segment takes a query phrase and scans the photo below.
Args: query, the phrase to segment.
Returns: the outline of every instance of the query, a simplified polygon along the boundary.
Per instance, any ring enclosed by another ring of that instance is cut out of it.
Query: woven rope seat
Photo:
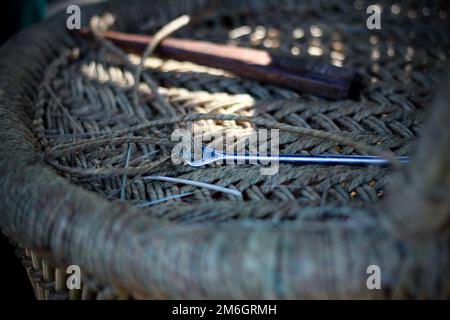
[[[0,49],[0,206],[2,231],[15,242],[39,299],[83,298],[114,299],[219,298],[441,298],[450,296],[449,221],[449,105],[448,89],[441,102],[435,100],[450,49],[447,1],[406,1],[399,5],[381,0],[383,10],[381,30],[366,29],[367,7],[371,4],[360,1],[151,1],[109,1],[81,9],[83,26],[96,21],[114,30],[152,35],[176,17],[186,13],[193,17],[190,23],[170,36],[257,48],[290,55],[320,60],[324,63],[357,68],[363,86],[356,98],[334,101],[235,76],[223,70],[152,56],[145,58],[141,78],[134,77],[139,55],[126,55],[128,62],[101,42],[86,38],[65,28],[67,15],[60,14],[16,36]],[[276,175],[261,175],[261,166],[248,164],[215,164],[198,168],[172,162],[170,158],[175,142],[170,138],[175,129],[187,129],[194,122],[210,133],[230,131],[243,138],[260,128],[279,129],[279,152],[289,154],[361,154],[357,147],[332,137],[340,137],[382,152],[414,157],[411,166],[342,166],[280,164]],[[79,265],[82,272],[82,290],[66,290],[65,281],[67,265]],[[381,290],[370,290],[366,282],[371,264],[381,268]],[[222,187],[214,188],[161,180],[165,176]],[[330,140],[306,132],[327,132]],[[433,108],[444,109],[438,116],[429,111]],[[138,102],[132,101],[136,82]]]

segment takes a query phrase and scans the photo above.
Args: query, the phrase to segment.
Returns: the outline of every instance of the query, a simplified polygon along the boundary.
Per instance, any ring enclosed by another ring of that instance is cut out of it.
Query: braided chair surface
[[[195,298],[440,298],[450,296],[448,209],[414,206],[422,196],[433,194],[433,203],[448,204],[448,133],[445,128],[448,111],[428,120],[428,127],[443,130],[444,134],[424,134],[422,144],[418,144],[450,51],[447,1],[407,1],[400,5],[382,1],[382,29],[366,29],[366,9],[370,4],[363,1],[151,1],[112,1],[82,8],[82,24],[114,20],[110,28],[120,31],[153,34],[180,14],[191,14],[193,21],[172,36],[264,49],[294,56],[314,58],[326,63],[357,68],[364,87],[355,99],[333,101],[235,76],[222,70],[152,56],[145,59],[143,73],[138,86],[138,104],[133,103],[134,68],[102,44],[82,37],[65,29],[66,15],[62,13],[16,36],[0,49],[0,171],[0,221],[3,232],[20,245],[19,250],[39,298],[55,299],[74,298],[62,285],[64,266],[78,264],[83,272],[83,298]],[[414,163],[408,169],[391,167],[302,165],[280,164],[277,175],[263,176],[258,165],[214,165],[198,168],[174,164],[169,160],[174,143],[170,138],[175,129],[188,128],[194,121],[209,133],[231,131],[245,138],[257,128],[279,129],[280,153],[358,155],[357,145],[341,143],[345,139],[400,156],[414,156]],[[239,191],[243,196],[195,186],[158,180],[162,176],[197,181]],[[382,276],[381,290],[370,290],[366,283],[370,265],[379,265]],[[437,177],[430,163],[443,163],[441,185],[423,177]],[[329,140],[310,133],[315,130],[328,133]],[[138,64],[140,58],[134,55],[127,57]],[[433,142],[439,151],[434,156]]]

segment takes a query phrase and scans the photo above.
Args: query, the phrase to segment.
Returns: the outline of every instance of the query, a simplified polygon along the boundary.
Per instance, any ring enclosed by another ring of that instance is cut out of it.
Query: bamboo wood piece
[[[32,261],[33,269],[37,271],[41,270],[41,267],[42,261],[40,257],[36,255],[36,254],[33,250],[31,253],[31,257]]]
[[[61,268],[57,268],[55,272],[55,290],[57,293],[65,291],[66,287],[66,274],[65,270]]]
[[[80,300],[82,296],[82,290],[80,289],[70,289],[69,292],[69,300]]]
[[[43,259],[42,260],[43,280],[48,283],[49,282],[54,281],[55,274],[55,270],[48,262]],[[50,293],[50,289],[46,288],[44,290],[45,299],[47,300]]]
[[[355,70],[351,68],[339,67],[324,64],[311,60],[269,53],[268,51],[217,44],[208,42],[185,39],[165,38],[156,49],[155,53],[163,57],[183,61],[188,61],[216,68],[220,68],[240,76],[264,82],[291,88],[299,92],[312,94],[335,100],[347,98],[353,95],[357,89],[358,83]],[[138,53],[142,53],[153,38],[149,36],[112,31],[100,32],[100,35],[127,51]],[[80,32],[85,35],[89,34],[89,29],[84,29]]]

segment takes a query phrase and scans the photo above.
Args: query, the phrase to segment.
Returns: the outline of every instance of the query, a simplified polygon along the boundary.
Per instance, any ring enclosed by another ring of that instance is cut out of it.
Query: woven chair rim
[[[313,254],[314,246],[308,248],[304,243],[314,243],[317,234],[328,234],[331,239],[336,235],[357,240],[353,249],[357,252],[367,252],[366,256],[350,255],[352,261],[340,261],[341,266],[329,276],[339,283],[347,281],[345,267],[363,275],[368,260],[388,242],[394,247],[398,241],[380,224],[375,228],[339,228],[331,230],[327,225],[312,232],[300,232],[295,228],[269,228],[261,224],[250,227],[243,224],[216,225],[207,223],[186,225],[164,222],[141,214],[138,209],[120,202],[110,202],[98,195],[72,184],[57,173],[43,159],[38,141],[30,126],[29,112],[33,105],[38,85],[47,67],[57,55],[60,47],[69,46],[65,24],[66,14],[63,12],[17,35],[0,48],[0,137],[1,172],[0,187],[2,212],[0,220],[3,231],[20,243],[53,260],[55,264],[77,263],[101,284],[107,284],[139,297],[202,298],[285,298],[314,296],[314,290],[298,289],[291,283],[307,281],[292,274],[291,264],[310,258],[304,268],[310,268],[309,276],[313,279],[315,274],[324,270],[323,262]],[[83,23],[93,14],[107,10],[127,10],[113,2],[96,4],[83,8]],[[350,283],[345,286],[351,294],[361,293],[361,284]],[[327,250],[339,250],[339,244],[329,240]],[[177,267],[178,263],[191,268],[187,270]],[[212,274],[201,274],[206,268]],[[385,244],[376,244],[381,237]],[[120,19],[134,19],[125,15]]]

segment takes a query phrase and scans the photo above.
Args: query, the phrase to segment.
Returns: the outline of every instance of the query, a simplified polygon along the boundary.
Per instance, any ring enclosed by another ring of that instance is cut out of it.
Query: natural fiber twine
[[[366,2],[322,1],[156,1],[150,6],[144,1],[111,2],[82,9],[84,25],[95,14],[113,13],[115,30],[153,34],[180,14],[192,14],[192,21],[172,36],[261,48],[358,68],[364,84],[361,94],[355,100],[331,101],[238,77],[216,69],[153,57],[145,58],[139,84],[135,83],[136,68],[100,42],[81,38],[65,30],[65,15],[61,15],[20,34],[0,49],[0,155],[0,222],[4,232],[23,246],[32,249],[55,265],[76,264],[82,268],[88,286],[102,297],[120,295],[141,298],[440,298],[450,294],[449,223],[449,146],[448,113],[450,97],[444,95],[441,102],[432,103],[450,50],[446,1],[410,1],[402,5],[400,13],[393,13],[390,2],[383,3],[382,30],[370,31],[365,28]],[[258,165],[216,165],[200,168],[171,164],[170,156],[174,143],[169,137],[176,128],[186,128],[192,120],[211,131],[231,130],[244,136],[259,127],[280,129],[280,153],[414,155],[415,162],[410,168],[303,165],[281,165],[277,176],[262,176]],[[148,175],[168,176],[208,183],[242,192],[242,197],[194,186],[142,179]],[[382,290],[368,290],[366,268],[374,263],[382,270]],[[423,131],[425,115],[433,105],[435,109],[421,143],[415,143]],[[134,87],[138,88],[138,106],[134,98]],[[157,204],[136,208],[151,201]],[[138,63],[137,56],[125,58]]]

